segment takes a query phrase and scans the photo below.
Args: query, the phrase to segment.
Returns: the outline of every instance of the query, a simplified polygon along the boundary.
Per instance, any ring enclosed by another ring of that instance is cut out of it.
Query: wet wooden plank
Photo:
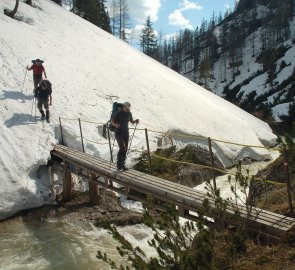
[[[71,163],[71,162],[89,171],[103,176],[126,187],[142,192],[146,194],[150,194],[161,199],[164,201],[168,201],[180,206],[183,212],[188,210],[197,211],[197,209],[202,207],[203,200],[207,197],[206,194],[188,187],[152,176],[132,170],[125,173],[117,173],[114,165],[102,159],[62,146],[56,146],[53,154],[58,156]],[[266,229],[275,234],[282,234],[295,225],[295,220],[278,214],[256,208],[254,208],[258,215],[252,214],[251,218],[254,226],[262,230]],[[243,219],[247,219],[247,214],[246,207],[242,205],[238,205]],[[234,208],[230,206],[228,210],[228,215],[234,215]],[[214,208],[214,202],[210,199],[211,207]]]

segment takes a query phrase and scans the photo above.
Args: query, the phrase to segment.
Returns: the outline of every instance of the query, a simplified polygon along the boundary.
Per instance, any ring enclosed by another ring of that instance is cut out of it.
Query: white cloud
[[[144,22],[146,20],[147,16],[150,16],[152,21],[154,22],[158,20],[158,14],[161,7],[161,0],[128,0],[128,3],[130,16],[140,22]]]
[[[179,37],[179,32],[176,32],[172,34],[168,34],[164,36],[164,40],[166,40],[175,39]]]
[[[180,4],[178,9],[174,10],[169,16],[168,18],[169,20],[169,24],[172,25],[177,26],[182,28],[193,29],[193,27],[191,24],[190,20],[184,17],[183,13],[184,11],[193,10],[201,10],[202,8],[203,7],[196,2],[189,0],[182,0]]]
[[[190,22],[190,20],[186,19],[183,15],[181,11],[177,9],[169,15],[168,20],[169,18],[169,24],[171,25],[178,26],[182,28],[185,28],[192,29],[193,27]]]
[[[129,31],[134,33],[132,34],[134,35],[133,38],[135,39],[139,39],[142,34],[142,30],[144,29],[144,25],[140,24],[141,25],[137,25],[131,30]]]
[[[190,10],[201,10],[202,8],[203,7],[199,4],[195,2],[193,2],[189,0],[184,0],[181,2],[180,9],[181,11]]]

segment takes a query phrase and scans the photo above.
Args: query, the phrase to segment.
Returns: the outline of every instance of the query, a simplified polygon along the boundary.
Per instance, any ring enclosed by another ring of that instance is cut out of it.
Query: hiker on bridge
[[[125,166],[125,165],[128,148],[129,140],[129,128],[128,126],[130,121],[133,124],[138,124],[140,119],[134,120],[132,114],[130,110],[132,105],[128,102],[124,102],[122,110],[119,111],[115,113],[111,120],[111,124],[116,128],[115,135],[115,137],[119,147],[119,150],[117,158],[117,169],[120,171],[125,171],[129,169]]]
[[[27,69],[28,71],[33,70],[33,75],[34,89],[34,93],[36,89],[38,85],[39,85],[43,78],[43,72],[46,79],[47,77],[46,72],[44,67],[43,65],[43,61],[39,60],[41,59],[37,59],[32,61],[33,65],[31,67],[27,66]]]
[[[49,116],[49,106],[52,106],[52,86],[49,80],[43,80],[40,84],[36,89],[35,93],[35,97],[38,99],[38,103],[37,105],[39,110],[41,114],[41,118],[43,121],[46,117],[46,121],[49,123],[50,119],[49,121],[50,114]],[[46,115],[45,112],[44,114],[43,105],[46,112]]]

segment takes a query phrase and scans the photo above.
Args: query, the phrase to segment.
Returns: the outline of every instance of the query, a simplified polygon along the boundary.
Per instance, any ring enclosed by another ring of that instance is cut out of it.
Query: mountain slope
[[[46,164],[51,149],[59,135],[58,117],[81,118],[105,123],[110,116],[111,105],[105,95],[118,95],[121,101],[130,101],[133,105],[133,115],[141,120],[141,127],[165,131],[178,130],[186,134],[195,134],[254,145],[270,144],[274,142],[275,137],[268,125],[226,101],[213,94],[137,51],[126,44],[48,0],[36,0],[37,9],[20,2],[18,15],[23,21],[14,20],[0,13],[0,69],[0,115],[1,121],[0,130],[1,134],[0,143],[0,167],[2,188],[0,192],[0,218],[4,218],[22,209],[38,206],[50,199],[49,188],[50,184],[48,173],[40,166]],[[53,85],[52,123],[48,125],[31,121],[30,116],[34,110],[32,96],[32,81],[30,73],[23,94],[21,90],[25,72],[24,67],[34,58],[44,58],[47,74]],[[250,156],[257,159],[270,157],[267,151],[215,144],[219,155],[225,165],[232,165],[235,157]],[[63,121],[66,140],[70,146],[81,147],[80,139],[76,137],[79,133],[77,121]],[[104,143],[108,143],[97,131],[96,125],[83,124],[84,134],[89,139]],[[88,152],[109,158],[108,145],[96,145],[89,142],[85,144]],[[136,133],[134,147],[141,148],[145,141],[143,133]],[[11,6],[11,1],[3,0],[0,4],[0,10]],[[156,147],[157,135],[151,136],[152,148]]]
[[[163,49],[165,57],[161,61],[185,76],[231,102],[264,120],[281,122],[280,116],[289,114],[289,106],[295,102],[295,2],[291,0],[240,0],[235,11],[222,19],[211,18],[210,22],[203,22],[201,26],[194,31],[186,30],[182,32]]]

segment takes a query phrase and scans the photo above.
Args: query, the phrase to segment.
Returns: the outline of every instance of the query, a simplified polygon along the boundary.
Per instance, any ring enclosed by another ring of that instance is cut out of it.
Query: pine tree
[[[295,102],[294,102],[289,105],[289,107],[288,114],[286,115],[281,115],[280,118],[286,126],[290,129],[294,126],[295,122]]]
[[[119,10],[118,1],[116,0],[112,0],[110,8],[110,12],[111,24],[112,32],[114,36],[119,36],[118,32],[119,34],[119,31],[120,33],[118,24],[119,20]]]
[[[206,89],[207,87],[207,83],[209,78],[211,77],[211,72],[210,74],[212,64],[211,60],[208,55],[201,61],[199,68],[200,78],[203,79],[205,86]]]
[[[110,18],[107,10],[106,9],[105,4],[106,0],[100,0],[99,2],[98,0],[99,14],[99,24],[98,26],[102,29],[110,33],[112,33],[110,22]]]
[[[73,0],[72,12],[78,15],[88,21],[101,28],[106,31],[111,33],[110,20],[110,19],[105,7],[105,0]]]
[[[126,29],[127,29],[129,24],[129,20],[128,5],[127,0],[112,0],[111,5],[110,11],[111,25],[112,30],[113,34],[114,35],[127,42],[128,40]]]
[[[127,41],[126,30],[129,18],[128,11],[128,5],[126,0],[119,0],[119,36],[121,40]]]
[[[221,12],[220,11],[217,19],[217,24],[220,24],[222,22],[223,18],[223,16]]]
[[[140,40],[140,45],[142,49],[143,53],[144,53],[149,56],[155,58],[157,57],[157,53],[158,49],[157,40],[155,32],[152,26],[152,23],[149,15],[146,20],[146,23],[141,35]]]
[[[51,0],[54,2],[61,6],[62,6],[62,0]]]

